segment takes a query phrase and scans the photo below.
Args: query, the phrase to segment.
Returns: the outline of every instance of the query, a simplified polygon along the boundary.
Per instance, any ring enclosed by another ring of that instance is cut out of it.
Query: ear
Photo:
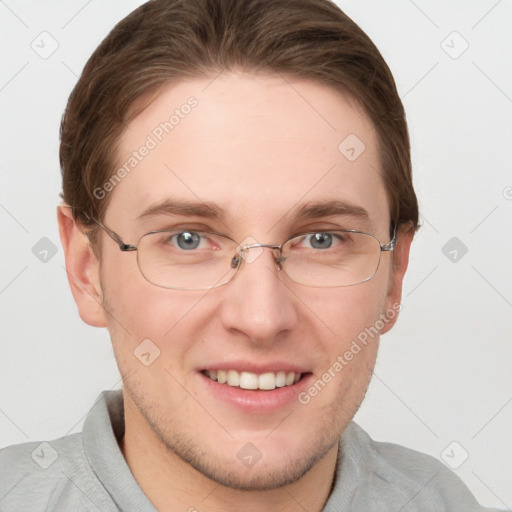
[[[386,297],[385,303],[386,311],[394,312],[393,316],[388,315],[388,320],[381,331],[381,335],[387,332],[393,327],[397,320],[402,296],[402,287],[404,276],[408,266],[410,249],[414,234],[414,229],[409,226],[403,226],[399,231],[397,237],[397,243],[392,255],[392,266],[390,270],[389,283],[388,291]]]
[[[102,292],[100,284],[100,269],[99,262],[93,252],[88,238],[80,229],[72,214],[71,209],[68,205],[62,204],[57,209],[60,237],[65,256],[65,263],[69,284],[81,318],[87,324],[97,327],[107,327],[105,312],[102,305],[103,301]]]

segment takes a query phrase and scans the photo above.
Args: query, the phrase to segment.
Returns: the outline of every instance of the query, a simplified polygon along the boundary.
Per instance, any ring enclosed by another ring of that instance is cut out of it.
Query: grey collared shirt
[[[99,512],[114,512],[123,511],[152,512],[156,510],[136,482],[119,448],[118,441],[125,433],[122,391],[107,391],[102,393],[88,414],[82,432],[48,442],[33,442],[10,446],[0,451],[0,512]],[[483,512],[488,509],[480,507],[464,484],[451,470],[434,458],[394,444],[374,442],[357,424],[351,422],[340,439],[340,454],[334,487],[323,512],[431,512]],[[200,510],[199,504],[191,503],[190,507]]]

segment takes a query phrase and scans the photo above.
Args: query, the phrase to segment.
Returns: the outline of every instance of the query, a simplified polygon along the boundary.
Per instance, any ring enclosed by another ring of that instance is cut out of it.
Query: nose
[[[277,338],[293,328],[297,321],[296,300],[294,294],[288,289],[289,285],[285,282],[286,278],[276,261],[277,251],[272,250],[272,245],[271,246],[253,247],[244,252],[241,267],[231,282],[223,287],[225,293],[222,305],[221,320],[225,329],[240,336],[241,333],[252,342],[262,345],[272,345]]]

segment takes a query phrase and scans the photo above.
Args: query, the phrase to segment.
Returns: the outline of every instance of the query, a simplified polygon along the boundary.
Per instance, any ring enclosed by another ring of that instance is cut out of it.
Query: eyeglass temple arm
[[[93,217],[89,217],[86,213],[85,216],[94,222],[108,234],[118,245],[121,251],[127,252],[128,251],[137,251],[137,245],[126,244],[121,238],[118,234],[111,230],[102,223]]]
[[[396,246],[397,242],[397,229],[395,224],[392,231],[393,232],[392,239],[386,244],[382,246],[381,244],[381,251],[385,252],[388,251],[393,251]]]

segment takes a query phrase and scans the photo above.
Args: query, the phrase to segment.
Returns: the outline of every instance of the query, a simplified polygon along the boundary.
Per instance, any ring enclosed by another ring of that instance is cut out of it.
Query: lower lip
[[[292,385],[273,389],[275,390],[246,390],[239,387],[233,387],[226,384],[220,384],[199,372],[198,374],[202,383],[208,388],[208,392],[212,394],[217,398],[247,412],[271,412],[279,409],[289,404],[297,401],[297,395],[302,391],[308,387],[310,381],[314,376],[310,373],[302,377],[300,381]]]

